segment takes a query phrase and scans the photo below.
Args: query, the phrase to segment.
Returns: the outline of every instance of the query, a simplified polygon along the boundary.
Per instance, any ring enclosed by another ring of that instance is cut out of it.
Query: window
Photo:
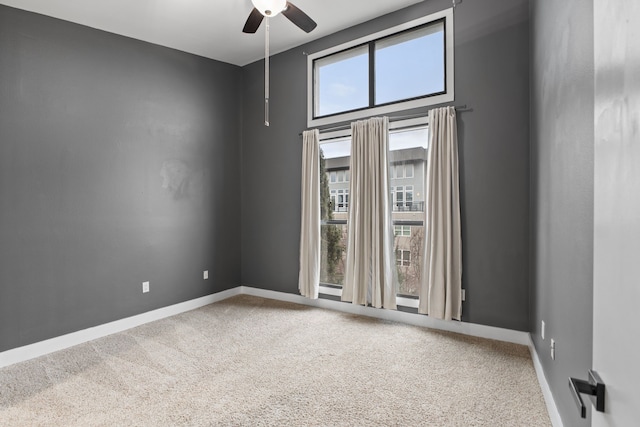
[[[414,175],[413,164],[409,163],[407,164],[401,163],[403,164],[395,164],[390,167],[390,179],[394,179],[413,178]]]
[[[423,220],[424,204],[423,180],[426,167],[426,151],[428,140],[428,132],[424,121],[412,121],[390,122],[389,149],[390,163],[389,172],[391,176],[396,169],[403,169],[403,185],[390,186],[390,200],[393,209],[392,216],[395,237],[393,247],[399,257],[396,261],[399,284],[398,295],[402,301],[402,296],[414,299],[405,299],[400,305],[417,303],[417,297],[422,275],[422,257],[425,232]],[[338,131],[322,132],[320,149],[324,158],[324,172],[327,176],[326,186],[321,186],[321,201],[329,196],[330,208],[321,219],[321,293],[340,296],[345,273],[349,200],[348,186],[343,183],[338,183],[338,171],[344,172],[344,182],[349,181],[350,173],[348,169],[351,145],[350,129]],[[330,183],[331,172],[336,172],[336,183]],[[402,202],[399,209],[397,202]],[[412,181],[406,178],[413,176]]]
[[[336,181],[337,173],[334,171],[330,173],[330,181],[331,183],[335,183]]]
[[[317,83],[315,97],[318,101],[316,111],[319,116],[324,116],[346,111],[368,107],[369,78],[368,63],[368,47],[365,45],[342,52],[323,58],[318,59],[315,65],[316,69],[315,78]]]
[[[393,203],[393,211],[408,211],[413,210],[413,194],[414,196],[413,186],[397,186],[395,187],[391,187],[391,199]]]
[[[404,187],[402,186],[397,186],[394,191],[392,188],[392,190],[393,210],[403,210],[404,204]]]
[[[395,236],[399,237],[404,236],[411,236],[411,226],[407,225],[395,225],[394,228],[394,232]]]
[[[308,127],[318,126],[447,102],[454,101],[453,68],[453,9],[442,11],[308,56]]]
[[[405,189],[405,207],[410,209],[412,207],[413,201],[413,186],[406,186]]]
[[[404,170],[405,178],[413,178],[414,174],[413,168],[413,164],[406,164]]]
[[[409,267],[411,264],[410,259],[411,261],[411,252],[408,250],[396,250],[396,264],[399,266]]]
[[[349,196],[348,194],[349,190],[337,190],[337,204],[335,210],[337,212],[347,212],[348,210],[348,204]]]
[[[408,31],[376,41],[375,46],[375,105],[381,105],[408,99],[416,98],[443,93],[445,89],[444,20],[439,20]]]

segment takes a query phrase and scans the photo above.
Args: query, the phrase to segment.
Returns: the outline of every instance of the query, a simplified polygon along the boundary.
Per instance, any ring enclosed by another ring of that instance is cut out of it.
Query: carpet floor
[[[292,304],[243,295],[29,361],[0,369],[0,426],[435,426],[551,426],[550,421],[527,347]]]

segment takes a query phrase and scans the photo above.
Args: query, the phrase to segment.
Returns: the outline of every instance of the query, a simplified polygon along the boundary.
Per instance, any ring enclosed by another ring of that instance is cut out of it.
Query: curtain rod
[[[409,115],[399,116],[395,116],[389,117],[389,121],[409,120],[410,119],[425,117],[426,113],[423,112]],[[335,131],[349,129],[352,124],[343,124],[343,125],[321,128],[323,127],[318,127],[318,130],[322,132]],[[468,108],[466,104],[462,105],[453,106],[457,112],[466,112],[473,111],[473,108]],[[299,134],[300,138],[303,134],[302,132]]]

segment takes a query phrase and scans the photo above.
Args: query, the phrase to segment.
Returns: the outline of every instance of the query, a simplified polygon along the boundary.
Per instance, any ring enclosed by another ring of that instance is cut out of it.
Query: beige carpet
[[[238,296],[212,305],[0,370],[0,426],[165,426],[178,425],[309,426],[550,426],[550,422],[527,347],[470,337],[248,296]]]

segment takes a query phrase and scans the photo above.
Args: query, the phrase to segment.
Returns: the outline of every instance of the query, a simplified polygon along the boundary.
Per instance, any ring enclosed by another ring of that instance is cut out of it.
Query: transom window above
[[[310,55],[308,59],[308,127],[335,123],[453,101],[453,12],[450,9]]]

